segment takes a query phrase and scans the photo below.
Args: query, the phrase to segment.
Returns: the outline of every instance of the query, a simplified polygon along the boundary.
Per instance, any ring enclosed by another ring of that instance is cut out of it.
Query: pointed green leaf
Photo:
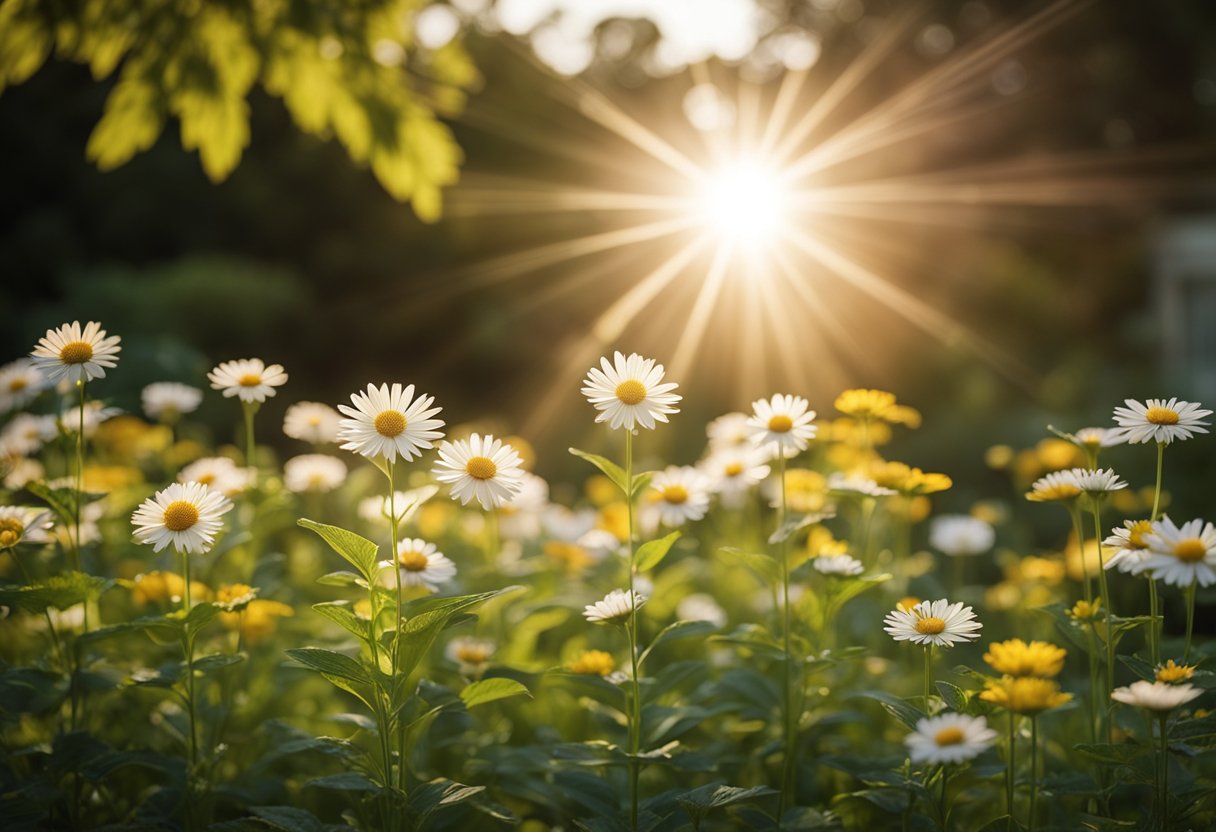
[[[717,631],[719,628],[711,622],[702,620],[684,620],[674,622],[662,630],[642,653],[639,659],[639,665],[643,664],[648,656],[661,645],[673,641],[688,638],[694,638],[708,635]]]
[[[570,453],[593,464],[611,480],[623,494],[629,495],[629,489],[626,484],[626,477],[623,469],[604,457],[586,452],[576,448],[568,448]]]
[[[352,605],[348,602],[326,602],[312,605],[314,610],[339,625],[352,634],[362,639],[367,639],[369,635],[369,622],[360,618],[353,612]]]
[[[763,577],[769,580],[777,580],[780,575],[780,566],[776,559],[765,553],[746,552],[736,547],[722,547],[717,550],[721,556],[740,561]]]
[[[471,683],[461,690],[460,697],[467,708],[471,708],[501,699],[519,695],[531,696],[526,686],[514,679],[497,677],[478,681]]]
[[[681,535],[681,531],[675,531],[662,538],[649,541],[638,547],[635,558],[638,571],[644,572],[652,569],[659,564],[668,553],[675,542]]]
[[[378,557],[379,547],[373,542],[359,535],[344,529],[302,518],[297,522],[300,526],[312,530],[328,543],[336,552],[358,569],[361,575],[370,583],[374,580],[378,567]]]

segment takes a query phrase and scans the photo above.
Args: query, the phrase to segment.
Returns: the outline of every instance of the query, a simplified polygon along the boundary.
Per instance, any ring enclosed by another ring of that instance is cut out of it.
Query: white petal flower
[[[83,413],[84,432],[86,437],[91,437],[102,423],[114,417],[123,413],[121,408],[105,406],[101,401],[93,400],[85,403]],[[75,406],[64,411],[58,419],[57,428],[68,434],[74,434],[80,430],[82,411],[80,406]]]
[[[196,410],[203,398],[203,391],[191,386],[174,382],[158,382],[146,386],[141,393],[141,399],[144,412],[150,419],[172,421],[178,417]]]
[[[445,656],[451,661],[459,665],[461,674],[467,676],[479,676],[485,669],[493,656],[497,646],[495,641],[468,636],[452,639],[445,648]]]
[[[929,537],[931,546],[950,557],[979,555],[989,551],[995,543],[995,531],[990,524],[980,519],[967,515],[941,515],[932,520]]]
[[[1060,437],[1072,443],[1085,450],[1094,451],[1127,443],[1127,438],[1125,432],[1119,428],[1087,427],[1079,430],[1074,434],[1059,431],[1049,426],[1050,430]]]
[[[860,575],[864,570],[864,566],[861,562],[846,554],[837,555],[822,555],[813,559],[813,567],[823,575],[852,576]]]
[[[254,469],[238,467],[232,459],[225,457],[210,457],[197,460],[184,467],[177,475],[178,482],[183,483],[195,482],[200,483],[228,497],[233,497],[249,489],[255,480]]]
[[[1167,515],[1152,525],[1152,531],[1143,538],[1149,549],[1149,554],[1142,566],[1153,578],[1173,586],[1188,587],[1197,581],[1200,586],[1206,587],[1216,583],[1216,527],[1199,519],[1192,520],[1178,527]]]
[[[23,407],[32,401],[50,385],[50,379],[40,371],[33,360],[28,358],[22,358],[0,367],[0,412],[7,412]]]
[[[935,717],[922,719],[917,722],[916,730],[904,739],[912,763],[941,764],[958,764],[974,758],[993,745],[998,734],[988,727],[985,717],[973,717],[956,713],[945,713]]]
[[[870,497],[889,496],[897,494],[896,490],[879,485],[875,480],[858,475],[849,475],[839,472],[835,472],[829,476],[826,486],[828,491],[840,496],[866,496]]]
[[[490,435],[482,436],[474,432],[468,440],[441,443],[438,450],[439,457],[432,471],[433,477],[450,487],[452,496],[466,506],[474,496],[485,510],[502,507],[520,491],[523,473],[522,460],[513,447]]]
[[[935,601],[922,601],[908,610],[896,609],[884,617],[885,631],[897,641],[910,641],[914,643],[947,647],[955,643],[978,639],[982,624],[976,620],[973,609],[960,602],[952,604],[945,598]]]
[[[387,495],[379,495],[365,498],[358,503],[357,510],[358,516],[370,523],[380,525],[388,522],[392,514],[396,514],[398,524],[408,520],[419,507],[438,492],[438,487],[430,484],[406,491],[395,491],[391,502]]]
[[[1114,419],[1122,430],[1122,435],[1129,444],[1154,442],[1168,444],[1176,440],[1190,439],[1195,433],[1208,433],[1209,423],[1201,420],[1213,414],[1211,410],[1203,409],[1200,404],[1183,401],[1176,398],[1166,399],[1149,399],[1144,403],[1131,399],[1125,400],[1125,407],[1115,407]]]
[[[709,477],[710,487],[713,492],[723,496],[725,502],[732,502],[752,488],[765,480],[771,472],[770,466],[765,463],[765,451],[752,445],[749,440],[748,444],[724,446],[714,451],[697,466]]]
[[[729,449],[754,447],[751,428],[749,424],[750,415],[739,412],[732,412],[719,417],[708,424],[706,430],[712,452]]]
[[[56,329],[49,329],[31,353],[35,366],[45,374],[50,382],[65,380],[72,384],[104,377],[106,369],[115,367],[118,359],[120,336],[108,336],[98,322],[89,321],[82,330],[78,320],[68,324],[64,324]]]
[[[590,623],[625,623],[633,610],[642,607],[648,599],[636,591],[631,592],[621,589],[615,589],[610,592],[600,601],[585,606],[584,616]]]
[[[679,412],[675,406],[682,397],[671,392],[677,387],[677,383],[663,383],[664,366],[634,353],[626,357],[618,351],[614,355],[612,364],[605,356],[601,358],[601,368],[590,368],[581,392],[599,412],[595,422],[607,422],[610,428],[634,431],[638,425],[653,430],[658,422],[668,423],[668,415]]]
[[[307,454],[294,457],[284,464],[284,482],[287,488],[295,493],[314,492],[327,493],[343,483],[347,475],[347,467],[341,460],[332,456],[320,454]]]
[[[808,400],[798,396],[775,394],[770,398],[753,401],[753,414],[748,421],[753,443],[762,449],[770,452],[773,457],[782,456],[790,459],[808,448],[809,442],[817,434],[817,426],[812,423],[816,415],[816,411],[808,410]]]
[[[19,413],[13,416],[0,434],[0,449],[4,456],[26,456],[36,453],[48,441],[58,435],[58,427],[55,417],[50,415],[37,415],[26,413]]]
[[[289,379],[280,364],[265,365],[261,359],[254,358],[228,361],[220,364],[207,374],[213,389],[221,390],[225,398],[238,397],[243,403],[261,403],[277,394],[274,388],[284,384]]]
[[[397,549],[397,567],[400,571],[402,584],[408,586],[422,586],[433,592],[439,591],[440,586],[454,580],[457,570],[455,564],[442,553],[438,551],[435,544],[417,538],[407,539],[399,541]],[[393,564],[386,561],[380,565],[387,569],[387,575],[391,576]],[[389,586],[396,579],[389,577],[384,580]]]
[[[337,442],[341,418],[339,413],[327,404],[312,402],[297,402],[289,407],[285,413],[283,431],[288,437],[314,444]]]
[[[1147,520],[1126,520],[1123,528],[1113,528],[1111,534],[1103,541],[1103,545],[1117,550],[1105,560],[1105,569],[1116,569],[1123,573],[1137,575],[1144,573],[1150,553],[1146,538],[1152,531],[1152,524]]]
[[[366,393],[353,393],[350,398],[354,407],[339,404],[338,409],[348,417],[339,421],[338,439],[343,441],[342,449],[356,452],[365,457],[382,457],[393,463],[399,455],[407,462],[421,455],[422,451],[433,447],[432,440],[441,438],[444,422],[434,418],[443,408],[433,407],[434,400],[432,396],[420,394],[415,400],[415,385],[404,386],[394,383],[391,387],[385,383],[377,387],[368,383]]]
[[[200,483],[173,483],[142,503],[132,516],[132,522],[135,527],[134,537],[138,543],[151,544],[157,553],[171,544],[177,552],[202,554],[210,550],[218,533],[223,525],[222,515],[233,507],[231,502],[221,494]]]
[[[1074,483],[1085,493],[1092,496],[1100,496],[1108,493],[1126,488],[1128,483],[1121,481],[1112,469],[1100,469],[1094,470],[1082,468],[1073,468],[1068,472],[1071,476]]]
[[[684,621],[706,621],[718,627],[724,627],[727,622],[727,616],[725,611],[712,595],[704,593],[695,593],[686,596],[679,601],[676,608],[677,619]]]
[[[49,541],[48,530],[53,526],[50,511],[31,507],[11,506],[2,506],[0,510],[0,550],[6,550],[23,543],[44,543]]]
[[[705,516],[709,506],[709,479],[694,467],[669,466],[664,470],[655,474],[648,492],[653,504],[658,510],[661,522],[668,526],[679,526],[686,522],[699,520]]]
[[[1120,702],[1158,712],[1167,712],[1202,695],[1203,690],[1190,684],[1171,684],[1163,682],[1150,682],[1139,679],[1128,686],[1116,688],[1111,693],[1112,698]]]
[[[537,538],[541,535],[543,516],[549,504],[549,485],[543,478],[526,471],[521,474],[519,491],[499,509],[499,533],[505,538],[515,540],[524,540]]]
[[[1075,473],[1079,468],[1049,473],[1034,482],[1026,496],[1028,500],[1036,502],[1066,502],[1073,501],[1083,493],[1082,489],[1076,478]]]

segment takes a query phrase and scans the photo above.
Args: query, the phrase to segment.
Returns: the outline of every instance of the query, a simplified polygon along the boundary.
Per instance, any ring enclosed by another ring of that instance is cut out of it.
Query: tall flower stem
[[[1150,611],[1149,634],[1150,648],[1154,666],[1160,662],[1160,647],[1162,626],[1162,619],[1156,583],[1156,579],[1149,574],[1148,578],[1150,585]],[[1156,476],[1153,505],[1150,523],[1156,522],[1159,515],[1161,494],[1163,481],[1163,463],[1165,447],[1165,443],[1157,442]]]
[[[949,826],[948,785],[948,765],[942,764],[940,773],[939,815],[941,819],[941,824],[943,832],[948,832]]]
[[[1152,510],[1151,521],[1155,522],[1159,514],[1161,493],[1163,480],[1163,463],[1165,444],[1158,441],[1157,448],[1156,481],[1155,485],[1153,506]]]
[[[242,402],[242,409],[244,414],[245,434],[245,461],[247,466],[252,467],[256,467],[256,449],[254,427],[254,418],[257,408],[256,404],[249,402]]]
[[[1187,616],[1186,633],[1184,645],[1184,653],[1183,660],[1184,664],[1188,661],[1192,642],[1197,586],[1198,577],[1192,580],[1190,585],[1184,592],[1186,602]]]
[[[1007,769],[1007,809],[1008,821],[1007,828],[1011,831],[1014,827],[1014,799],[1016,784],[1016,716],[1014,710],[1008,710],[1008,737],[1009,741]]]
[[[1088,654],[1090,698],[1092,705],[1091,709],[1093,717],[1090,721],[1092,743],[1097,743],[1100,722],[1099,697],[1098,690],[1099,686],[1097,661],[1098,639],[1096,628],[1095,618],[1090,618],[1088,629],[1088,639],[1089,647]]]
[[[640,750],[641,726],[640,683],[639,679],[637,609],[635,590],[636,563],[634,546],[633,489],[633,432],[627,429],[625,444],[625,497],[627,508],[627,524],[629,563],[629,589],[630,611],[627,628],[631,666],[631,686],[629,732],[630,828],[636,831],[638,827],[640,763],[638,757]]]
[[[194,649],[194,640],[188,625],[184,619],[183,624],[183,649],[186,660],[186,694],[189,725],[189,745],[190,769],[194,769],[198,761],[193,657]],[[184,587],[183,596],[183,611],[187,620],[192,606],[191,589],[190,554],[182,551]]]
[[[1157,802],[1160,829],[1164,832],[1168,827],[1168,765],[1169,761],[1168,740],[1168,713],[1161,713],[1158,720],[1160,739],[1160,773],[1159,777],[1160,783],[1160,790]]]
[[[1037,715],[1031,715],[1031,746],[1030,803],[1028,821],[1029,832],[1034,832],[1036,824],[1038,788],[1038,758],[1037,729]]]
[[[931,706],[930,706],[932,686],[932,643],[926,643],[924,650],[924,707],[926,715],[931,715]]]
[[[784,815],[785,809],[795,802],[794,785],[796,730],[797,725],[793,687],[792,613],[790,603],[790,582],[786,540],[782,538],[778,545],[778,559],[781,571],[782,586],[783,642],[784,659],[783,664],[783,748],[783,760],[780,793],[778,821]],[[780,483],[781,497],[778,530],[783,529],[787,521],[788,511],[786,481],[786,461],[783,447],[778,447],[778,476]]]
[[[1114,687],[1114,636],[1115,632],[1113,606],[1108,587],[1102,545],[1101,509],[1098,496],[1094,495],[1091,499],[1096,537],[1095,542],[1098,551],[1100,592],[1106,606],[1105,612],[1106,626],[1105,630],[1106,674],[1105,706],[1107,714],[1106,724],[1108,744],[1112,741],[1112,723],[1111,712],[1112,708],[1110,694]]]
[[[1093,601],[1087,564],[1085,558],[1084,535],[1080,510],[1074,505],[1070,504],[1068,509],[1073,523],[1074,532],[1076,536],[1080,562],[1082,567],[1084,598],[1089,604]]]
[[[388,461],[386,468],[388,483],[388,509],[390,529],[390,555],[395,581],[394,633],[392,644],[392,652],[389,658],[390,674],[396,684],[397,661],[399,654],[400,634],[402,625],[403,593],[401,570],[398,560],[398,518],[395,502],[396,491],[395,486],[396,461]],[[397,787],[404,793],[407,788],[406,746],[407,740],[407,728],[403,723],[398,730],[398,770]],[[393,716],[390,712],[386,721],[386,728],[391,728]],[[391,757],[388,778],[391,783]]]
[[[75,539],[75,546],[73,554],[73,571],[81,571],[81,553],[82,545],[81,522],[81,510],[84,497],[84,456],[86,383],[83,379],[77,382],[77,386],[79,393],[79,420],[76,441],[76,499],[74,507]],[[88,605],[86,601],[85,608],[85,617],[87,622]],[[89,629],[86,622],[85,630]]]

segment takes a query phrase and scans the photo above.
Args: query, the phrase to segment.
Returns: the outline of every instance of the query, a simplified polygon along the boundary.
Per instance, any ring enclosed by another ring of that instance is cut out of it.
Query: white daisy
[[[615,589],[610,592],[600,601],[585,606],[584,616],[588,622],[610,624],[617,623],[624,624],[629,617],[632,611],[646,604],[647,598],[636,591],[631,592],[621,589]]]
[[[1123,430],[1118,428],[1090,427],[1082,428],[1074,434],[1061,431],[1049,426],[1050,430],[1058,436],[1076,445],[1084,450],[1094,451],[1126,443],[1127,439]]]
[[[1145,571],[1150,552],[1146,538],[1152,531],[1152,524],[1147,520],[1125,520],[1123,528],[1113,528],[1111,534],[1103,542],[1104,546],[1115,549],[1115,553],[1107,558],[1105,565],[1107,570],[1114,568],[1123,573],[1137,575]]]
[[[1121,428],[1126,441],[1133,444],[1152,442],[1168,444],[1176,440],[1190,439],[1195,433],[1208,433],[1207,427],[1210,423],[1201,420],[1211,415],[1212,410],[1202,409],[1200,404],[1183,401],[1176,398],[1167,399],[1149,399],[1144,403],[1131,399],[1125,399],[1125,407],[1115,407],[1114,419]]]
[[[1082,490],[1074,474],[1075,469],[1049,473],[1035,481],[1026,496],[1028,500],[1036,502],[1071,502],[1081,495]]]
[[[709,507],[709,479],[694,467],[670,466],[655,474],[649,489],[653,504],[658,509],[661,522],[668,526],[676,526],[703,518]]]
[[[4,457],[0,463],[0,470],[4,471],[3,487],[13,491],[20,490],[30,483],[45,478],[45,468],[39,461],[5,453],[4,440],[0,437],[0,457]]]
[[[209,551],[223,525],[222,515],[232,508],[233,504],[222,494],[201,483],[172,483],[143,502],[131,517],[135,528],[134,537],[138,543],[153,545],[154,551],[159,552],[170,544],[179,552],[203,554]]]
[[[178,483],[187,483],[194,482],[202,484],[227,497],[233,497],[249,489],[253,484],[255,477],[253,469],[240,467],[228,457],[210,457],[196,460],[180,470],[177,476]]]
[[[686,596],[679,601],[676,608],[677,619],[684,621],[706,621],[718,627],[722,627],[726,625],[728,619],[725,611],[712,595],[704,593],[695,593]]]
[[[12,548],[20,543],[44,543],[49,541],[48,530],[53,526],[50,511],[30,507],[12,506],[2,506],[0,510],[0,550]]]
[[[738,498],[752,488],[765,480],[771,472],[770,466],[765,463],[764,451],[751,445],[750,441],[745,445],[736,445],[726,446],[714,451],[697,466],[708,476],[711,490],[723,497],[725,502],[736,502]]]
[[[61,544],[65,549],[76,545],[78,538],[80,545],[87,545],[100,541],[102,537],[100,523],[106,512],[106,502],[103,498],[83,505],[81,510],[79,528],[73,523],[69,525],[57,524],[51,529],[51,536]]]
[[[980,519],[967,515],[943,515],[932,519],[929,537],[931,546],[950,557],[980,555],[990,550],[995,542],[995,531],[990,524]]]
[[[438,591],[441,585],[449,582],[454,579],[457,571],[455,564],[442,553],[438,551],[435,544],[416,538],[409,538],[399,541],[397,548],[397,567],[400,571],[402,584],[408,586],[421,586],[433,592]],[[392,563],[384,562],[382,566],[387,567],[391,573]]]
[[[549,503],[549,485],[543,478],[526,471],[521,474],[519,491],[499,509],[499,530],[503,537],[516,540],[531,539],[539,537],[542,531],[543,515]]]
[[[58,435],[58,427],[54,416],[17,413],[8,423],[0,434],[0,446],[6,456],[25,456],[34,454],[50,439]],[[50,437],[46,436],[49,430]]]
[[[805,450],[817,432],[817,426],[812,423],[816,415],[816,411],[808,410],[808,401],[800,396],[774,394],[769,400],[760,399],[753,402],[753,414],[748,421],[752,440],[755,445],[770,452],[773,457],[781,455],[790,459]]]
[[[513,447],[490,435],[482,436],[474,432],[469,439],[441,443],[438,449],[439,458],[432,470],[433,477],[450,487],[452,497],[466,506],[474,496],[485,510],[503,506],[520,491],[523,474],[522,461]]]
[[[1173,684],[1162,682],[1150,682],[1143,680],[1138,680],[1125,687],[1116,688],[1111,693],[1111,697],[1119,702],[1159,712],[1167,712],[1202,695],[1203,690],[1190,684]]]
[[[1188,587],[1197,581],[1200,586],[1206,587],[1216,583],[1216,527],[1199,519],[1192,520],[1179,527],[1166,515],[1153,524],[1151,532],[1144,537],[1149,549],[1149,554],[1142,566],[1153,578],[1173,586]]]
[[[828,478],[826,486],[828,491],[840,496],[866,496],[870,497],[891,496],[897,494],[896,490],[879,485],[875,480],[859,475],[849,475],[839,472],[834,472]]]
[[[354,407],[339,404],[338,409],[348,417],[339,421],[338,439],[343,441],[342,449],[356,452],[365,457],[382,457],[393,463],[399,455],[407,462],[420,455],[422,451],[433,447],[432,440],[441,438],[444,422],[433,418],[443,408],[433,407],[434,397],[420,394],[415,400],[415,385],[404,386],[395,383],[376,386],[368,384],[366,393],[353,393],[350,398]]]
[[[753,446],[752,439],[752,431],[749,425],[750,415],[739,412],[732,412],[716,418],[707,425],[706,431],[712,451],[716,451],[741,447],[745,448]]]
[[[23,407],[31,402],[45,389],[49,386],[49,380],[37,367],[32,359],[22,358],[0,367],[0,412],[7,412]]]
[[[116,365],[121,348],[119,336],[107,336],[99,323],[91,321],[82,329],[78,321],[65,324],[56,329],[49,329],[31,353],[35,366],[45,374],[50,382],[64,379],[70,383],[85,382],[105,376],[105,370]]]
[[[288,408],[284,417],[283,431],[288,437],[314,444],[328,443],[337,441],[341,422],[340,414],[333,408],[326,404],[314,402],[297,402]]]
[[[221,390],[226,398],[237,397],[244,403],[261,403],[276,394],[274,388],[283,385],[289,378],[280,364],[265,365],[261,359],[254,358],[228,361],[221,363],[207,374],[213,389]]]
[[[203,399],[203,391],[191,386],[174,382],[158,382],[146,386],[141,393],[142,406],[146,415],[151,419],[172,422],[182,415],[195,411]]]
[[[960,602],[952,604],[945,598],[935,601],[923,601],[908,609],[895,609],[884,618],[885,631],[897,641],[910,641],[914,643],[947,647],[955,643],[978,639],[982,624],[976,620],[972,608]]]
[[[104,422],[123,413],[122,409],[103,405],[101,401],[93,400],[85,403],[83,413],[84,432],[86,437],[92,437],[98,427]],[[80,430],[82,413],[79,405],[64,411],[59,418],[56,430],[61,430],[66,434],[74,434]]]
[[[481,675],[488,665],[496,650],[496,643],[491,640],[467,636],[456,638],[450,641],[445,648],[445,656],[451,661],[459,665],[460,673],[465,676],[477,677]]]
[[[663,383],[664,366],[634,353],[627,357],[617,351],[611,364],[605,356],[601,358],[601,368],[590,368],[581,392],[599,412],[595,422],[608,422],[611,429],[623,428],[633,432],[639,424],[646,429],[654,429],[657,422],[668,423],[668,415],[679,412],[675,406],[683,397],[671,392],[679,385],[675,383]]]
[[[861,574],[864,570],[864,566],[861,562],[846,554],[837,555],[822,555],[813,559],[813,567],[822,574],[840,576],[855,576]]]
[[[1069,471],[1073,481],[1082,491],[1091,496],[1101,496],[1108,493],[1126,488],[1128,484],[1120,479],[1112,469],[1100,469],[1094,470],[1082,468],[1074,468]]]
[[[595,529],[598,518],[597,512],[590,508],[572,509],[556,503],[549,503],[545,508],[542,519],[544,530],[551,538],[564,542],[575,542],[586,533]]]
[[[956,764],[971,760],[992,746],[997,738],[997,733],[988,727],[985,717],[973,717],[957,713],[945,713],[938,716],[921,719],[917,722],[916,730],[904,738],[912,763],[941,764]]]
[[[314,492],[324,493],[332,490],[342,484],[347,474],[347,467],[339,458],[321,454],[307,454],[294,457],[284,464],[284,482],[287,488],[295,493]]]

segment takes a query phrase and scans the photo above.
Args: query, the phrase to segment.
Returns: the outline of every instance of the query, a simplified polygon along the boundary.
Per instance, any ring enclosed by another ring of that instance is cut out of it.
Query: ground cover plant
[[[0,727],[5,828],[364,829],[906,829],[1204,829],[1215,823],[1212,639],[1197,613],[1216,579],[1216,526],[1170,512],[1170,460],[1206,453],[1209,409],[1172,398],[1112,403],[1111,424],[1068,432],[1045,427],[1045,441],[1024,452],[994,444],[988,464],[1008,474],[1007,490],[959,515],[934,513],[934,499],[954,486],[950,476],[897,461],[900,434],[918,428],[921,415],[886,391],[853,388],[822,404],[780,392],[702,425],[683,421],[679,386],[654,359],[617,352],[603,358],[569,394],[600,427],[596,451],[569,449],[587,465],[584,482],[552,486],[531,472],[537,453],[566,452],[484,432],[477,413],[453,413],[405,379],[362,383],[343,403],[294,402],[281,426],[258,418],[266,399],[291,396],[291,370],[256,358],[221,362],[206,378],[150,385],[140,415],[107,404],[106,381],[122,369],[122,342],[96,322],[52,328],[26,356],[0,368],[4,507],[0,507]],[[229,399],[237,445],[212,442],[191,417],[205,395]],[[660,460],[651,441],[657,431],[705,432],[699,460]],[[1027,512],[1054,513],[1063,533],[1046,549],[1027,548],[1016,528]],[[1155,480],[1129,483],[1117,471],[1144,454],[1155,461]]]

